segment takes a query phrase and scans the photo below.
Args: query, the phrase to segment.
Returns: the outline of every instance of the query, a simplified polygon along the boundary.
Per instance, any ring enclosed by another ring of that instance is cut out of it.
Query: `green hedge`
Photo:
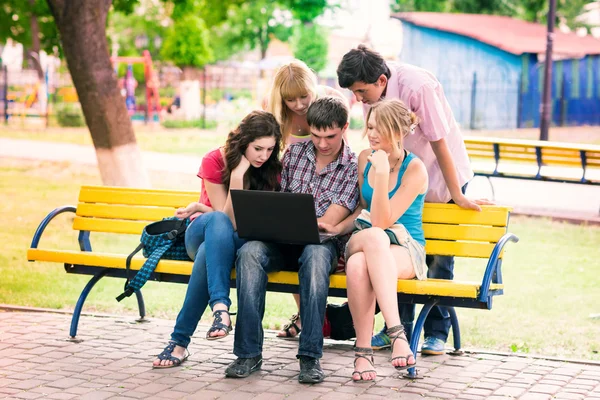
[[[162,126],[168,129],[192,128],[207,129],[215,129],[217,126],[217,122],[213,120],[206,120],[206,126],[203,126],[203,118],[193,120],[165,120],[162,122]]]
[[[62,127],[83,127],[86,125],[84,117],[81,108],[79,104],[71,104],[67,103],[57,107],[55,115],[58,124]]]

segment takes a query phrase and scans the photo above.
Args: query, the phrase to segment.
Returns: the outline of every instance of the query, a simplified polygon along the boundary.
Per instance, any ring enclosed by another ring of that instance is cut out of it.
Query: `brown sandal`
[[[398,325],[387,329],[386,333],[391,340],[391,350],[393,355],[395,341],[399,339],[404,341],[408,344],[408,341],[405,334],[403,325]],[[395,369],[400,371],[408,369],[417,366],[416,358],[411,350],[410,353],[403,356],[399,356],[391,358],[390,361],[393,362],[394,360],[403,359],[405,360],[407,364],[404,366],[395,366]],[[415,361],[413,364],[409,364],[408,365],[408,360],[411,356]]]
[[[283,329],[281,330],[285,332],[285,336],[276,336],[280,338],[289,339],[294,338],[300,334],[301,330],[301,329],[296,323],[300,318],[299,314],[298,313],[293,315],[292,316],[288,324],[284,325]],[[291,329],[295,329],[295,333],[292,333]]]
[[[360,379],[358,380],[351,379],[356,383],[374,382],[376,378],[372,379],[364,379],[363,376],[364,373],[371,372],[376,373],[375,369],[371,369],[367,370],[360,371],[356,370],[356,363],[359,358],[364,358],[372,365],[370,366],[374,368],[373,348],[369,348],[355,347],[354,349],[355,351],[354,370],[352,373],[353,378],[355,374],[359,374]]]

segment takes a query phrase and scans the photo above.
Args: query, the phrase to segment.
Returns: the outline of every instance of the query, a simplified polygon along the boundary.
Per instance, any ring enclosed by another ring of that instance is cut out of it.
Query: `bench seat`
[[[89,275],[93,276],[83,290],[76,304],[71,323],[70,336],[75,340],[80,315],[87,296],[97,282],[105,276],[121,278],[126,278],[126,259],[132,248],[125,253],[100,252],[91,248],[91,236],[96,233],[104,233],[116,242],[124,235],[139,237],[146,224],[174,215],[175,209],[198,200],[198,192],[183,191],[139,189],[93,186],[84,186],[80,189],[78,206],[65,206],[54,209],[41,223],[35,233],[27,255],[28,261],[38,261],[63,263],[67,273]],[[455,350],[460,348],[460,335],[457,317],[453,307],[492,309],[492,298],[503,294],[501,266],[506,243],[519,241],[508,229],[511,208],[499,206],[483,206],[481,212],[462,209],[455,205],[426,203],[423,215],[427,254],[481,259],[486,265],[481,272],[481,280],[474,282],[431,279],[423,281],[413,280],[398,280],[397,287],[401,302],[424,305],[415,324],[411,347],[416,355],[419,336],[426,317],[433,306],[438,305],[447,306],[451,316]],[[63,213],[74,213],[72,229],[78,232],[79,251],[40,247],[40,240],[46,228],[54,218]],[[192,262],[162,259],[149,280],[179,283],[187,283],[192,270]],[[269,274],[268,291],[296,293],[298,288],[298,273],[291,271],[282,271]],[[346,297],[346,276],[342,272],[331,276],[329,292],[331,296]],[[139,270],[146,259],[139,254],[132,259],[131,270]],[[141,291],[135,291],[141,318],[145,317],[145,308]],[[233,271],[231,285],[235,288],[235,271]],[[414,377],[415,371],[413,367],[408,374]],[[411,338],[411,332],[407,330],[407,336]]]

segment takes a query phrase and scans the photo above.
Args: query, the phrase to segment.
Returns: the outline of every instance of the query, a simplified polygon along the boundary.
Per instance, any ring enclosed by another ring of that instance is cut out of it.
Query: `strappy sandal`
[[[164,360],[173,362],[169,365],[153,365],[153,369],[158,369],[171,368],[179,366],[185,361],[187,360],[190,355],[189,350],[185,349],[184,357],[180,359],[172,355],[176,345],[177,345],[174,341],[170,341],[168,345],[164,349],[157,357],[159,360],[164,361]]]
[[[294,314],[291,318],[288,324],[284,325],[283,329],[281,329],[285,332],[285,336],[276,336],[280,338],[289,339],[294,338],[300,334],[301,330],[301,329],[296,323],[300,318],[299,314]],[[291,328],[295,330],[295,334],[291,332]]]
[[[206,336],[206,340],[215,340],[222,339],[228,336],[231,331],[233,330],[231,320],[231,316],[236,314],[235,313],[231,313],[227,310],[218,310],[213,312],[213,318],[214,316],[213,322],[209,330],[207,331]],[[228,326],[224,324],[221,315],[223,313],[228,313],[230,321]],[[210,336],[210,334],[218,331],[224,331],[226,335],[218,336]]]
[[[403,325],[398,325],[387,329],[386,333],[391,340],[391,349],[393,355],[395,341],[399,339],[404,341],[408,344],[408,341],[405,334]],[[404,359],[407,364],[404,366],[395,366],[395,369],[400,371],[408,369],[417,366],[416,359],[411,350],[409,353],[403,356],[394,357],[389,360],[392,362],[399,359]],[[408,364],[408,361],[408,360],[411,356],[416,362],[412,364]]]
[[[351,379],[356,383],[372,382],[376,379],[369,380],[371,379],[364,379],[363,376],[364,373],[372,372],[376,374],[375,369],[372,369],[360,371],[356,370],[356,363],[359,358],[364,358],[370,363],[372,368],[374,368],[373,348],[369,348],[355,347],[354,349],[355,351],[354,370],[352,373],[353,378],[355,374],[359,374],[360,378],[359,380]]]

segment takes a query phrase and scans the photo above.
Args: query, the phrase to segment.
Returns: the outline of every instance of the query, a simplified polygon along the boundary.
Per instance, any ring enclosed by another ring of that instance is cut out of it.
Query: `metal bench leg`
[[[417,357],[418,345],[422,329],[423,329],[425,321],[430,311],[437,303],[424,304],[424,305],[416,321],[410,342],[410,347],[416,361]],[[416,367],[408,369],[406,374],[403,375],[404,378],[409,379],[419,379],[417,372]]]
[[[449,313],[451,319],[451,323],[453,336],[454,347],[454,351],[448,353],[454,355],[462,355],[460,333],[459,323],[456,312],[454,307],[446,307]]]
[[[492,195],[492,201],[495,201],[495,192],[493,184],[490,176],[487,176],[487,179],[489,183],[491,189]]]
[[[76,339],[77,330],[78,326],[79,318],[81,314],[84,303],[88,295],[97,282],[109,272],[108,267],[100,271],[92,277],[85,287],[81,293],[74,310],[70,330],[70,341],[77,342],[83,341]]]
[[[137,300],[139,311],[140,318],[135,321],[138,322],[149,322],[149,321],[145,319],[146,312],[145,311],[145,305],[143,297],[141,290],[136,290],[135,293]]]

